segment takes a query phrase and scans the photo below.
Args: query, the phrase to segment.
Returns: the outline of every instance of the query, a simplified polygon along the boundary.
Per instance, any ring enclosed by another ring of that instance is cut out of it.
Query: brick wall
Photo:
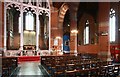
[[[4,24],[4,6],[3,8],[4,5],[1,1],[0,4],[0,48],[3,48],[4,40],[3,41],[4,37],[3,38],[4,35],[4,26],[3,28]]]

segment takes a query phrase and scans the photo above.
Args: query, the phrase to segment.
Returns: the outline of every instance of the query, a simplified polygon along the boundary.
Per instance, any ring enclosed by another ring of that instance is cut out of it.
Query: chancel
[[[68,0],[63,1],[47,0],[1,0],[0,3],[0,60],[0,77],[7,77],[32,76],[37,76],[42,77],[40,76],[60,77],[99,77],[97,76],[104,77],[119,77],[120,75],[120,32],[120,16],[120,12],[119,10],[120,6],[120,2],[111,2],[107,1],[102,3],[103,0],[99,0],[98,2],[87,2],[75,0],[75,2],[71,2]]]

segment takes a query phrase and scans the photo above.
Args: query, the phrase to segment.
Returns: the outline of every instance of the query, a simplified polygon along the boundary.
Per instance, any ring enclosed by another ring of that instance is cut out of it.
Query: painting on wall
[[[58,39],[54,39],[54,46],[58,46]]]

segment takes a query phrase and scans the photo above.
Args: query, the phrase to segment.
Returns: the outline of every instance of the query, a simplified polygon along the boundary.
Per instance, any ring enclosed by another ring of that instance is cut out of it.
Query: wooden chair
[[[16,57],[2,57],[2,77],[9,77],[15,69],[17,66],[17,62],[18,64],[17,59]]]
[[[114,75],[114,70],[115,66],[113,65],[108,65],[108,74],[107,72],[108,76],[109,76],[113,77]]]
[[[57,65],[55,66],[54,77],[64,77],[65,75],[66,66],[64,65]]]
[[[108,61],[104,61],[100,62],[100,66],[99,64],[100,68],[99,70],[100,76],[107,76],[108,69],[107,62]]]
[[[117,76],[119,75],[120,71],[120,64],[114,64],[114,75]]]

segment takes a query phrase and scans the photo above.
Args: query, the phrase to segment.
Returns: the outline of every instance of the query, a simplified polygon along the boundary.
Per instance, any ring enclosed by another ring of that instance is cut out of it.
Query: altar
[[[37,51],[36,50],[35,51],[36,47],[35,45],[24,45],[23,49],[25,50],[22,51],[22,55],[25,56],[33,56],[37,55]]]
[[[33,50],[23,50],[22,53],[23,56],[33,56],[37,55],[37,51]]]

